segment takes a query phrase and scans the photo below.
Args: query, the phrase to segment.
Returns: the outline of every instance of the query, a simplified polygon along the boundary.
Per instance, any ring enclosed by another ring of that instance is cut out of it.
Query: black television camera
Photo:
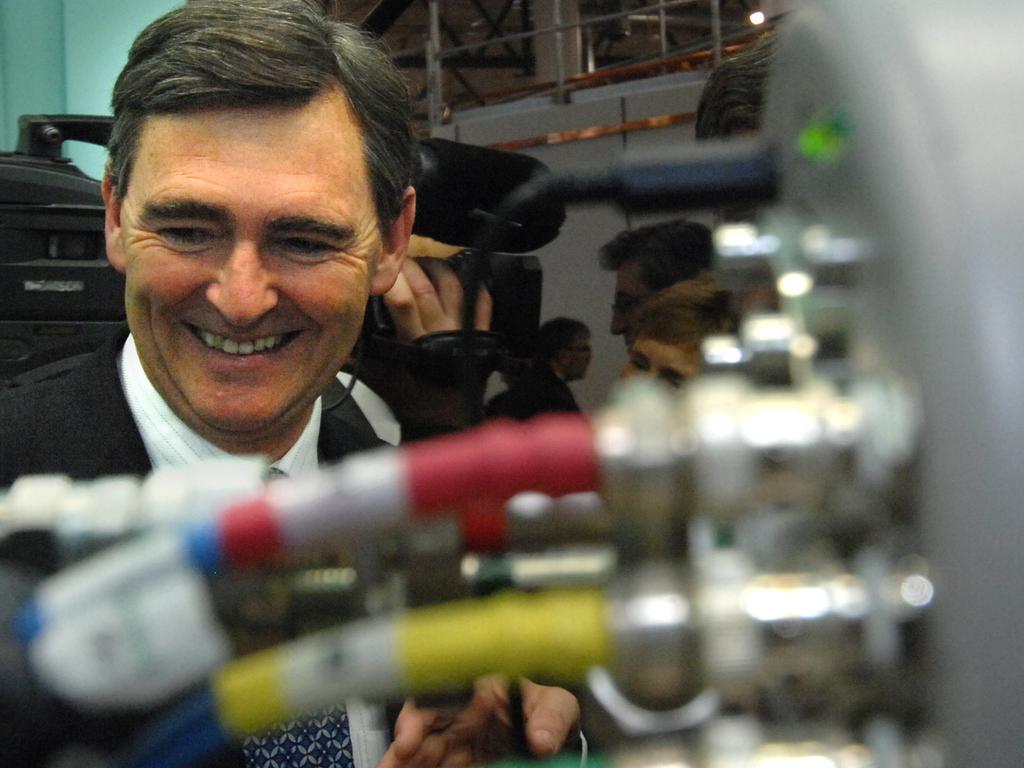
[[[85,175],[61,154],[63,142],[71,139],[106,145],[112,118],[80,115],[32,115],[20,117],[17,150],[0,154],[0,383],[9,384],[24,373],[96,348],[124,322],[124,278],[106,261],[103,208],[99,182]],[[419,201],[414,233],[457,245],[469,245],[507,193],[545,167],[530,157],[435,139],[421,141],[421,172],[416,183]],[[491,333],[482,336],[480,348],[486,350],[491,364],[502,357],[531,357],[539,320],[542,282],[540,265],[535,256],[498,253],[488,256],[487,285],[495,301]],[[554,239],[565,216],[563,207],[549,205],[529,210],[500,243],[498,248],[520,254]],[[380,303],[368,307],[364,355],[397,354],[389,319]],[[434,336],[404,352],[410,361],[428,372],[458,351],[453,337]]]
[[[29,370],[96,348],[124,322],[124,277],[108,265],[105,254],[103,206],[99,182],[85,175],[60,153],[64,140],[79,140],[105,145],[110,118],[75,115],[53,116],[21,116],[16,151],[0,154],[0,381],[10,380]]]

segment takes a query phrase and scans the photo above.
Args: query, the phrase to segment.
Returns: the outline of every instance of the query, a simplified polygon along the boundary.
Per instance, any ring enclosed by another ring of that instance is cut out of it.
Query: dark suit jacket
[[[540,364],[526,373],[507,390],[497,395],[488,402],[485,408],[485,415],[489,417],[505,417],[520,420],[525,420],[544,412],[579,412],[579,407],[569,386],[546,365]]]
[[[146,475],[152,468],[139,432],[135,424],[121,386],[116,359],[127,333],[126,329],[96,352],[85,356],[72,368],[59,363],[46,372],[29,372],[23,379],[55,374],[50,378],[0,392],[0,489],[9,486],[20,474],[61,473],[83,480],[114,474]],[[33,693],[28,710],[17,696],[22,690],[14,686],[6,696],[0,693],[0,720],[15,724],[8,740],[0,740],[0,766],[39,766],[52,745],[77,742],[119,746],[139,727],[135,719],[94,719]],[[350,397],[332,408],[326,395],[318,447],[321,461],[334,461],[349,453],[382,444]],[[231,749],[217,767],[245,765],[241,750]],[[4,570],[2,582],[9,586],[13,577]],[[36,566],[38,562],[26,554],[24,560]],[[7,568],[8,560],[0,557],[0,567]],[[25,600],[29,587],[25,587],[25,594],[11,600]]]
[[[0,395],[0,488],[8,486],[21,474],[62,473],[77,479],[89,479],[112,474],[146,475],[152,467],[121,387],[116,358],[127,334],[127,329],[96,352],[83,358],[81,363],[55,378],[3,391]],[[321,462],[334,461],[349,453],[382,444],[356,405],[349,397],[338,406],[324,409],[318,446]]]

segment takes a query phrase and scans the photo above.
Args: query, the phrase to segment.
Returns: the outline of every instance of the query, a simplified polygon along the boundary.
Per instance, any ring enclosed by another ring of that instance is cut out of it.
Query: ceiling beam
[[[515,56],[508,56],[468,54],[458,54],[451,56],[446,56],[441,60],[445,69],[456,68],[483,69],[532,69],[534,62],[532,57],[519,55]],[[404,68],[425,68],[425,57],[421,54],[410,54],[397,57],[393,59],[398,66]]]
[[[381,0],[373,7],[361,23],[362,27],[375,34],[381,36],[388,30],[408,7],[412,4],[415,0]]]

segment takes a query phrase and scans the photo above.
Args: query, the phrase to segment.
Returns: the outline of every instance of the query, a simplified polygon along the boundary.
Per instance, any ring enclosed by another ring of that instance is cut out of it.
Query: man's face
[[[643,279],[641,272],[641,264],[639,258],[632,258],[622,263],[616,272],[616,282],[610,331],[614,335],[624,335],[627,347],[632,343],[635,324],[642,302],[654,293]]]
[[[303,107],[239,108],[150,117],[144,123],[127,192],[119,201],[105,180],[107,246],[111,263],[126,275],[126,314],[147,376],[173,410],[197,432],[229,452],[262,452],[276,459],[295,441],[308,419],[315,398],[326,388],[349,354],[358,335],[368,294],[387,291],[400,268],[414,213],[414,195],[408,190],[404,212],[382,238],[364,162],[362,136],[342,93],[329,90]]]
[[[674,387],[680,387],[683,382],[698,376],[702,369],[702,358],[700,344],[696,342],[682,345],[670,344],[644,337],[635,340],[630,348],[628,361],[621,374],[622,378],[629,378],[635,376],[645,376],[654,377]]]
[[[592,358],[592,349],[590,336],[582,336],[575,339],[571,346],[561,352],[562,363],[565,381],[578,381],[584,378]]]

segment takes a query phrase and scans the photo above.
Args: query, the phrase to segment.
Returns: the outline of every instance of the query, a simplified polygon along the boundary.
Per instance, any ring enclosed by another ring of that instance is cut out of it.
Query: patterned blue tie
[[[244,743],[246,768],[354,768],[354,764],[348,719],[343,709],[335,708],[313,719],[292,722],[269,734],[248,738]]]
[[[246,768],[354,768],[354,764],[348,717],[343,708],[334,708],[313,719],[293,721],[268,734],[247,738],[243,744]],[[275,466],[269,466],[266,473],[268,481],[286,478],[288,474]]]

